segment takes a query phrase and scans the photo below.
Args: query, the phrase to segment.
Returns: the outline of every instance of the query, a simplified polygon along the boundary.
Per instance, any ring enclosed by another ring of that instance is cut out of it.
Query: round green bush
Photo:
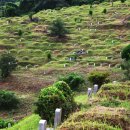
[[[37,113],[42,117],[40,118],[45,119],[50,123],[52,123],[54,119],[55,109],[58,108],[63,108],[64,111],[64,107],[63,107],[66,101],[66,100],[62,92],[60,91],[55,87],[47,87],[49,88],[42,89],[39,95],[38,101],[36,103],[37,108],[36,109],[36,113]]]
[[[108,79],[109,73],[107,72],[97,71],[93,71],[89,73],[88,76],[88,81],[89,81],[93,84],[98,84],[99,86],[100,88],[101,86],[101,85],[108,82],[110,80]]]
[[[20,102],[19,101],[19,100],[13,92],[9,91],[1,90],[0,93],[0,108],[1,110],[5,109],[3,110],[8,110],[12,109],[17,108]]]
[[[67,83],[72,90],[76,90],[85,82],[83,77],[80,75],[76,73],[70,73],[64,76],[61,76],[59,79],[59,81],[63,81]]]
[[[64,95],[66,97],[70,96],[69,97],[72,95],[72,91],[66,82],[62,81],[59,81],[55,83],[54,86],[55,87],[61,91]]]
[[[129,60],[130,60],[130,45],[126,46],[123,50],[121,54],[122,59]]]
[[[0,119],[0,129],[5,128],[7,128],[9,123],[12,125],[10,126],[14,125],[14,122],[10,120],[6,120]]]
[[[71,111],[74,111],[76,107],[76,103],[74,101],[74,97],[72,96],[74,96],[72,91],[66,82],[62,81],[57,81],[59,82],[56,82],[53,86],[60,90],[63,94],[65,97],[67,102],[66,103],[67,107],[70,108]]]

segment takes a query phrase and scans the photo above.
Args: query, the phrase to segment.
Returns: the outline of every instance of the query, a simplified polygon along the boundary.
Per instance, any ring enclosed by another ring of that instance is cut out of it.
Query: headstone
[[[118,81],[113,81],[113,84],[116,84],[117,82]]]
[[[58,108],[55,110],[55,113],[54,124],[54,128],[56,128],[61,122],[62,109]]]
[[[96,94],[98,90],[98,85],[96,83],[94,86],[94,91],[93,89],[94,94]]]
[[[66,64],[64,64],[64,69],[66,66]]]
[[[111,66],[111,64],[109,64],[109,69]]]
[[[89,98],[93,97],[92,96],[92,88],[88,88],[88,93],[87,91],[88,97]]]
[[[100,66],[102,67],[103,65],[101,62]]]
[[[44,76],[46,74],[45,70],[44,72]]]
[[[96,66],[95,62],[94,64],[94,68]]]
[[[11,123],[8,123],[8,128],[12,127],[11,126]]]
[[[47,122],[46,120],[40,120],[39,123],[39,130],[46,130]]]

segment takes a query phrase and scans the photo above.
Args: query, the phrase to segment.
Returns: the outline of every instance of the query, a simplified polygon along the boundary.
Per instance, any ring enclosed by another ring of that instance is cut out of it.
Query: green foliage
[[[113,99],[110,100],[106,100],[101,102],[101,105],[107,107],[117,107],[122,103],[117,100]]]
[[[130,45],[126,46],[123,50],[121,54],[122,59],[129,60],[130,60]]]
[[[36,101],[37,110],[36,108],[36,113],[37,113],[42,117],[40,118],[46,119],[49,123],[53,123],[55,111],[56,108],[62,108],[62,115],[63,115],[62,117],[64,118],[72,111],[70,102],[67,101],[65,96],[64,95],[60,90],[55,87],[47,87],[49,88],[42,89],[39,96],[37,103]]]
[[[92,16],[93,15],[93,11],[91,10],[89,10],[89,15]]]
[[[4,110],[8,110],[13,109],[18,107],[19,101],[19,100],[13,92],[9,91],[7,91],[1,90],[0,93],[0,109]]]
[[[68,31],[65,26],[64,22],[60,19],[59,18],[55,20],[54,20],[51,25],[50,28],[50,32],[51,30],[50,34],[53,36],[56,36],[60,38],[60,37],[64,37],[68,32]]]
[[[59,81],[55,83],[54,86],[55,87],[61,91],[64,95],[64,96],[68,98],[68,99],[72,97],[72,91],[66,82],[62,81]]]
[[[121,63],[121,67],[124,71],[124,74],[126,78],[126,79],[130,80],[130,60],[126,61],[123,61],[122,65]]]
[[[12,127],[14,124],[14,122],[10,120],[6,120],[0,119],[0,129],[3,128],[7,128],[9,123],[10,124],[11,124]]]
[[[16,59],[10,54],[2,54],[0,58],[0,62],[1,76],[3,79],[9,76],[13,70],[17,67]]]
[[[105,14],[107,13],[107,12],[106,8],[101,12]]]
[[[72,90],[76,90],[85,82],[83,77],[80,75],[76,73],[70,73],[66,75],[59,78],[59,81],[63,81],[67,83],[70,87]]]
[[[7,3],[4,9],[4,15],[7,17],[12,17],[18,15],[19,10],[18,12],[18,6],[13,3],[9,2],[11,3]]]
[[[22,30],[18,30],[18,35],[21,36],[23,35],[23,31]]]
[[[108,82],[109,80],[108,79],[109,73],[107,72],[95,71],[93,71],[89,73],[88,76],[88,80],[93,84],[98,84],[99,86],[100,88],[101,86],[101,85]]]
[[[52,59],[52,55],[51,51],[46,51],[47,61],[50,61]]]
[[[119,0],[122,2],[120,3],[125,3],[126,0]]]

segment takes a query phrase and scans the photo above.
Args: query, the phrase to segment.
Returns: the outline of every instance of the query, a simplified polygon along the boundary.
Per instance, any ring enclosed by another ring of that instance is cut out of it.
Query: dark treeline
[[[19,5],[14,4],[16,3],[11,3],[11,1],[19,1],[17,0],[8,0],[9,2],[8,4],[7,2],[3,8],[2,12],[2,16],[7,17],[19,15],[31,12],[37,12],[44,9],[59,9],[63,7],[75,6],[76,5],[90,4],[103,2],[105,0],[97,0],[99,1],[95,0],[21,0],[19,3]]]

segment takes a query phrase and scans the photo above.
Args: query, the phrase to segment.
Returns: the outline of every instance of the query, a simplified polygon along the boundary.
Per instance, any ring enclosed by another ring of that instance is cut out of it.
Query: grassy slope
[[[40,118],[38,115],[32,115],[28,117],[27,117],[22,120],[17,124],[10,128],[6,129],[1,129],[4,130],[34,130],[38,129],[38,125]]]
[[[99,66],[99,63],[110,63],[114,66],[120,62],[120,55],[121,49],[129,43],[129,30],[125,26],[121,27],[119,26],[116,30],[115,27],[120,25],[122,20],[129,14],[129,7],[125,7],[121,6],[120,2],[115,2],[115,6],[113,7],[110,6],[109,3],[105,3],[98,5],[93,5],[96,6],[92,9],[94,14],[91,18],[88,14],[90,7],[86,5],[67,8],[64,8],[60,10],[52,10],[54,11],[48,10],[39,12],[33,17],[37,17],[40,19],[39,23],[28,22],[28,16],[9,18],[14,22],[10,24],[6,23],[7,19],[3,18],[0,22],[0,44],[1,52],[5,48],[9,49],[20,61],[27,61],[27,64],[37,64],[42,65],[45,63],[46,55],[45,51],[51,50],[53,54],[53,62],[44,65],[44,68],[52,67],[59,68],[63,68],[63,64],[65,63],[72,67],[75,63],[68,61],[67,56],[72,55],[75,50],[85,49],[85,51],[88,51],[88,54],[81,56],[78,60],[79,65],[86,65],[88,62],[92,64],[95,63]],[[45,30],[44,27],[50,24],[56,17],[61,17],[66,24],[70,31],[69,35],[70,39],[65,43],[59,42],[55,42],[48,37],[43,31]],[[23,36],[19,37],[17,34],[18,30],[23,30]],[[102,12],[105,7],[107,10],[107,14],[103,14]],[[113,59],[106,59],[107,56],[111,56]],[[119,39],[120,34],[124,38]],[[79,26],[81,29],[81,31],[78,31]],[[127,0],[127,4],[130,4]],[[117,7],[119,4],[121,7]],[[115,14],[116,11],[119,14]]]

